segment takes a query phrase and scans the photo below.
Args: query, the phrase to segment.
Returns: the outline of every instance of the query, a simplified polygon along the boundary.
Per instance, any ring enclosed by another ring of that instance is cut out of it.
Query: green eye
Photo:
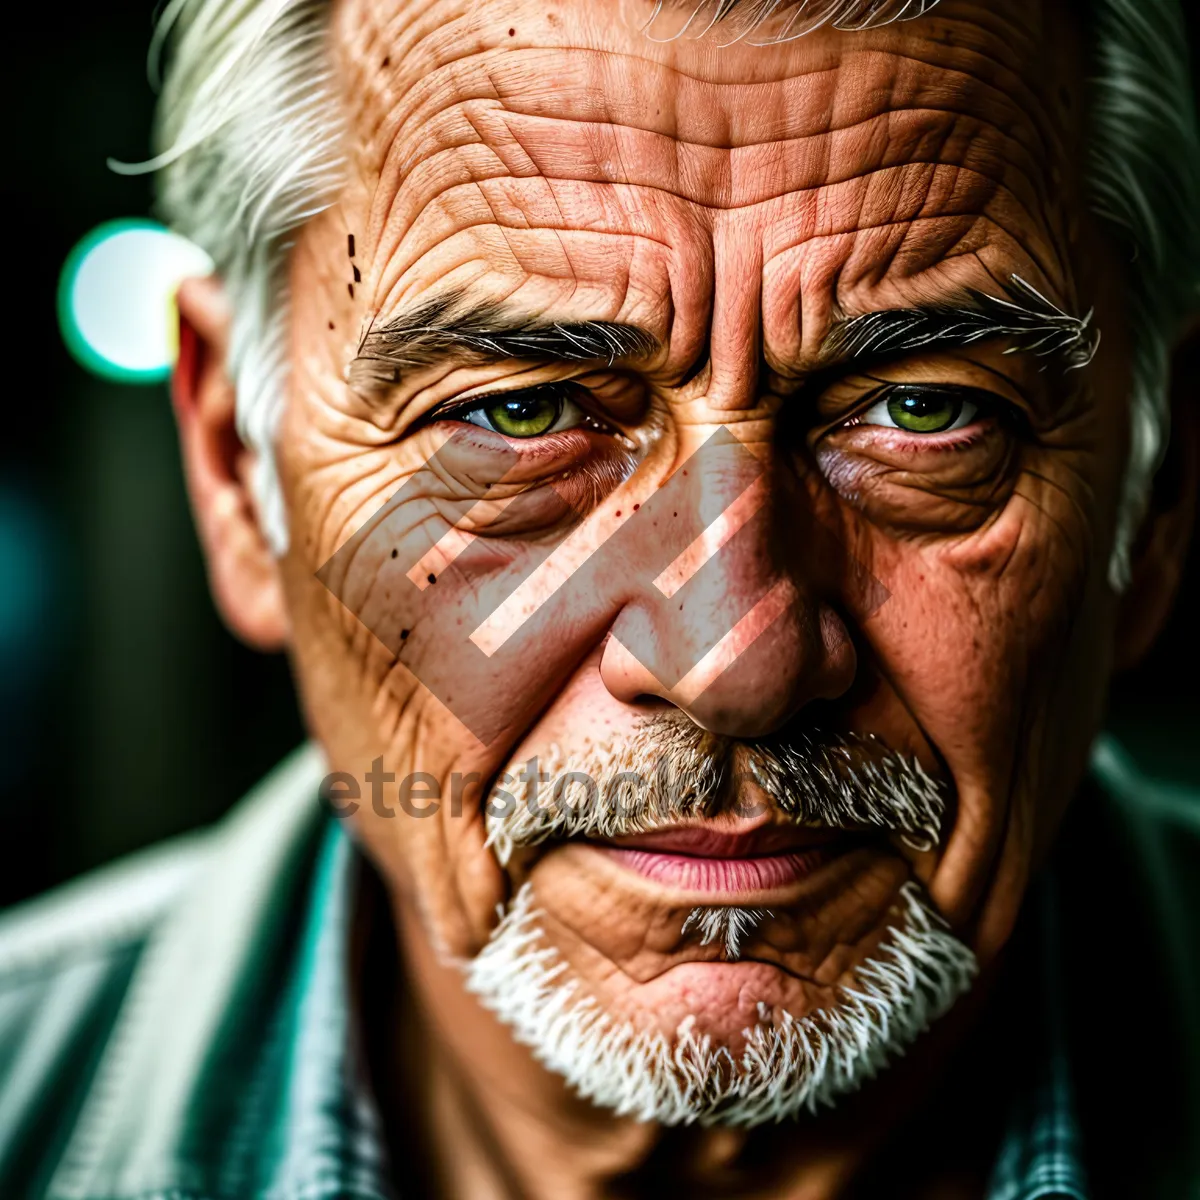
[[[529,438],[544,434],[555,424],[562,410],[562,399],[541,391],[531,391],[489,406],[482,411],[496,431],[513,438]]]
[[[452,405],[433,414],[433,420],[442,417],[463,421],[515,439],[530,439],[568,428],[573,428],[586,421],[587,415],[572,397],[572,390],[568,385],[550,384],[481,397],[472,404]]]
[[[480,395],[470,400],[446,404],[430,413],[426,419],[432,421],[449,420],[467,423],[518,440],[527,440],[580,428],[609,431],[609,427],[589,414],[586,407],[589,390],[569,380],[536,385],[526,388]]]
[[[941,431],[951,426],[961,413],[963,405],[961,399],[957,399],[946,393],[930,392],[893,395],[887,402],[888,414],[898,427],[914,432],[928,433]]]
[[[886,389],[885,394],[865,412],[862,418],[863,423],[898,428],[908,432],[924,434],[938,433],[968,425],[975,419],[979,406],[964,397],[961,390],[944,387],[897,385]]]

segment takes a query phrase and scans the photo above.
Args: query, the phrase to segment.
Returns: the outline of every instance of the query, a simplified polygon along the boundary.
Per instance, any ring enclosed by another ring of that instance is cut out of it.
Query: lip
[[[594,844],[596,848],[623,866],[656,883],[691,892],[709,892],[733,895],[774,890],[795,882],[812,873],[836,853],[835,847],[829,844],[805,850],[743,857],[723,857],[691,855],[606,844]]]
[[[641,850],[670,855],[683,855],[703,858],[742,859],[787,853],[795,853],[826,845],[845,836],[846,831],[827,827],[784,826],[760,823],[733,829],[704,825],[682,825],[631,835],[610,838],[603,844],[622,849]]]
[[[847,832],[839,829],[775,824],[767,820],[733,826],[706,824],[683,825],[599,841],[587,842],[621,866],[661,885],[688,892],[727,894],[731,896],[777,890],[806,877],[847,848]]]

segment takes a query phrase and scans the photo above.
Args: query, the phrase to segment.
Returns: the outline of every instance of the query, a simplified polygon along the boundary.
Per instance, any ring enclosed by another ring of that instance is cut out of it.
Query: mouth
[[[680,826],[601,841],[588,839],[587,844],[624,868],[660,885],[693,893],[716,893],[734,896],[778,890],[803,879],[862,841],[862,837],[836,828],[786,827],[770,824],[732,830],[707,824]]]

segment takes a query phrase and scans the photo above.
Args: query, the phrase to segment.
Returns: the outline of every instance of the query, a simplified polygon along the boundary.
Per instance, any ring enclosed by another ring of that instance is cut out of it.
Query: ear
[[[1131,556],[1131,582],[1120,602],[1114,667],[1119,671],[1136,666],[1156,641],[1170,613],[1183,574],[1194,522],[1200,455],[1200,321],[1195,322],[1173,355],[1170,391],[1171,435],[1164,461],[1155,477],[1149,508]]]
[[[179,432],[186,483],[207,566],[210,587],[219,612],[233,634],[261,650],[280,650],[287,640],[288,626],[278,566],[261,532],[249,483],[256,456],[243,445],[236,432],[236,393],[225,367],[231,317],[220,282],[213,277],[184,280],[176,296],[179,314],[179,354],[172,378],[171,395]]]

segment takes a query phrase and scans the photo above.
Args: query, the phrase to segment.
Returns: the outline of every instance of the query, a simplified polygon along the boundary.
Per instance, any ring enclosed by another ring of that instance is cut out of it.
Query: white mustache
[[[669,714],[645,720],[633,734],[568,757],[558,745],[551,746],[542,763],[532,758],[523,772],[505,772],[493,789],[486,808],[487,839],[501,865],[507,863],[515,847],[535,845],[552,838],[585,837],[608,838],[644,833],[691,819],[714,816],[728,806],[735,756],[746,774],[784,815],[803,825],[874,830],[899,834],[916,849],[929,849],[938,843],[948,802],[948,786],[927,773],[914,758],[894,751],[873,735],[807,733],[745,741],[709,734],[680,714]]]

